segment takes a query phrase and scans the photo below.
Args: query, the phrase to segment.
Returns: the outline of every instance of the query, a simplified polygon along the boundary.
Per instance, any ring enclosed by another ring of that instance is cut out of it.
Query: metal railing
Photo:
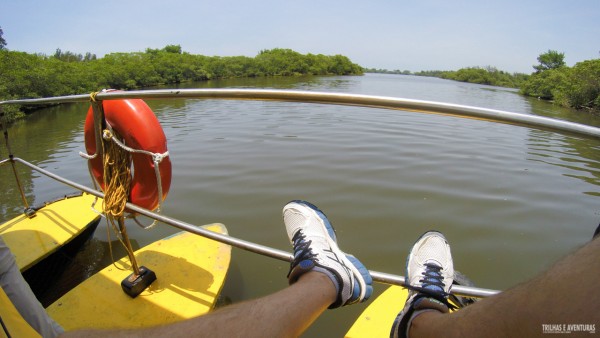
[[[600,128],[538,116],[460,105],[389,97],[349,94],[279,90],[227,89],[180,89],[172,90],[116,91],[96,93],[95,100],[132,99],[136,98],[145,99],[210,99],[280,101],[367,107],[399,110],[422,113],[437,114],[505,123],[590,137],[600,137]],[[289,262],[294,256],[290,253],[233,237],[213,232],[179,220],[158,214],[127,202],[127,208],[132,211],[180,229],[252,252]],[[77,189],[102,198],[104,194],[93,189],[68,180],[19,158],[15,157],[0,161],[0,165],[10,162],[17,162],[58,181]],[[1,101],[0,106],[9,104],[30,105],[86,102],[90,101],[90,95],[75,95],[50,98]],[[488,297],[500,291],[475,287],[455,285],[452,289],[452,294],[473,297]],[[405,277],[374,271],[370,271],[374,281],[394,285],[405,285]]]
[[[96,100],[127,99],[137,98],[146,99],[164,99],[168,98],[246,100],[278,101],[329,104],[392,109],[423,113],[440,114],[466,118],[482,119],[488,121],[512,124],[536,128],[596,137],[600,137],[600,128],[545,117],[463,105],[436,102],[379,96],[338,93],[302,91],[278,90],[232,89],[167,89],[160,90],[120,91],[101,92],[96,95]],[[30,105],[68,103],[89,101],[89,94],[47,98],[0,101],[0,106],[8,104]]]

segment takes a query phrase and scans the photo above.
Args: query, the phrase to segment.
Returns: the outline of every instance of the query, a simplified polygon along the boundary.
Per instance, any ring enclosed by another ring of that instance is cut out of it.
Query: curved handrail
[[[97,93],[95,100],[128,99],[164,99],[168,98],[250,100],[295,102],[367,107],[399,110],[423,113],[438,114],[525,126],[591,137],[600,137],[600,128],[545,117],[470,106],[390,97],[338,93],[280,90],[230,89],[168,89],[164,90],[116,91]],[[127,202],[127,208],[135,212],[183,230],[191,232],[238,248],[286,261],[291,261],[293,257],[290,253],[226,235],[216,233],[139,207]],[[0,106],[9,104],[28,105],[88,102],[90,98],[88,94],[47,98],[0,101]],[[102,198],[101,192],[68,180],[34,165],[20,158],[14,158],[13,160],[54,179],[80,190]],[[487,297],[499,292],[495,290],[455,285],[452,289],[452,294],[475,297]],[[388,284],[405,285],[405,277],[374,271],[370,271],[374,281]]]
[[[450,115],[458,117],[479,119],[538,128],[595,137],[600,137],[600,128],[539,116],[471,106],[391,97],[340,93],[282,90],[242,89],[166,89],[158,90],[120,91],[101,92],[96,95],[96,100],[125,99],[138,98],[145,99],[164,99],[169,98],[246,100],[279,101],[328,104],[394,109],[423,113]],[[49,98],[0,101],[0,106],[7,104],[34,105],[41,104],[84,102],[89,101],[89,95],[74,95]]]

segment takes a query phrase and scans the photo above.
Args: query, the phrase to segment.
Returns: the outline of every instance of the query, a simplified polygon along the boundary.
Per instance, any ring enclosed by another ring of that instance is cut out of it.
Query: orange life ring
[[[124,143],[129,147],[134,149],[163,154],[167,152],[166,137],[155,115],[145,102],[140,99],[130,99],[126,100],[106,100],[102,102],[106,122],[124,139]],[[131,153],[133,165],[133,173],[129,202],[150,210],[155,210],[159,202],[158,196],[159,194],[153,159],[150,155],[139,153]],[[96,141],[94,131],[94,120],[92,107],[90,107],[87,114],[84,129],[85,146],[88,154],[92,155],[96,153]],[[163,200],[167,196],[171,182],[171,163],[168,156],[159,163]],[[100,147],[98,156],[90,160],[92,175],[104,191],[105,187],[103,179],[102,149]]]

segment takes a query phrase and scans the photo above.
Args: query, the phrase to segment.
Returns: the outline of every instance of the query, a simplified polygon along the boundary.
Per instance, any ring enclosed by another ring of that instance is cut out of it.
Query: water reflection
[[[562,171],[564,176],[575,178],[595,186],[600,186],[600,142],[595,140],[584,138],[569,136],[565,136],[560,134],[538,130],[530,130],[529,146],[530,160],[561,167],[566,169]],[[584,191],[583,193],[595,196],[600,196],[600,192],[596,191]]]
[[[59,170],[73,164],[71,160],[65,153],[69,153],[82,146],[82,134],[83,126],[82,121],[87,111],[87,106],[83,104],[65,104],[44,109],[29,115],[26,119],[15,122],[8,129],[8,133],[12,151],[14,155],[50,170]],[[48,186],[47,190],[42,187],[42,198],[50,199],[69,192],[69,188],[64,188],[50,180],[21,166],[17,165],[17,171],[20,181],[30,205],[43,202],[38,195],[40,187]],[[4,187],[3,195],[0,205],[0,218],[5,219],[23,210],[23,206],[13,173],[10,165],[5,165],[0,168],[0,181]],[[3,140],[0,153],[4,159],[7,155]],[[43,193],[54,190],[54,196],[48,196]],[[81,178],[80,174],[73,179]],[[33,183],[39,181],[37,185]]]
[[[592,112],[584,110],[577,110],[561,107],[542,100],[528,97],[522,97],[523,101],[527,102],[531,106],[531,110],[534,114],[542,116],[564,120],[593,126],[600,127],[600,116]]]
[[[159,119],[164,120],[166,124],[174,120],[178,120],[184,118],[185,114],[189,110],[187,107],[189,103],[194,101],[186,100],[147,100],[146,102],[152,109]]]

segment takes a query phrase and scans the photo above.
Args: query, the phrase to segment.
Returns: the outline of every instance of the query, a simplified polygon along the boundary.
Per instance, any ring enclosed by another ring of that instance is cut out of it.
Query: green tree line
[[[600,112],[600,59],[593,59],[577,63],[572,67],[565,66],[564,57],[564,53],[560,53],[556,51],[550,50],[538,57],[539,64],[534,66],[535,71],[520,88],[520,92],[525,95],[553,101],[557,104],[578,109],[585,109]]]
[[[411,72],[407,70],[391,70],[370,68],[366,68],[364,72],[371,73],[396,74],[401,75],[409,75],[435,77],[457,81],[505,87],[518,88],[528,77],[528,75],[520,73],[508,73],[497,69],[494,67],[488,66],[484,68],[478,67],[471,67],[459,69],[458,71],[452,71],[432,70],[415,72]]]
[[[369,73],[378,73],[387,74],[406,75],[413,75],[412,71],[406,70],[398,70],[400,69],[392,70],[383,69],[371,68],[366,68],[365,67],[364,72]]]
[[[243,77],[310,75],[347,75],[362,74],[362,67],[351,62],[349,58],[341,55],[301,54],[289,49],[278,49],[263,50],[255,57],[238,56],[226,57],[195,55],[181,51],[180,45],[169,45],[161,49],[147,49],[143,52],[123,53],[112,53],[99,58],[89,53],[84,55],[65,52],[58,49],[54,55],[33,54],[2,49],[0,55],[0,100],[23,98],[34,98],[86,93],[104,88],[133,89],[165,84],[173,84],[190,81]],[[4,113],[12,118],[18,117],[21,113],[6,106]]]
[[[600,113],[600,59],[587,60],[576,64],[572,67],[565,66],[564,54],[553,50],[548,50],[537,57],[538,64],[533,66],[535,72],[529,75],[522,73],[507,73],[490,66],[482,68],[478,67],[462,68],[456,71],[429,70],[412,73],[408,71],[390,71],[382,69],[365,69],[365,72],[426,76],[448,79],[457,81],[505,87],[518,88],[521,94],[551,101],[562,106],[578,109],[586,109]]]
[[[528,75],[521,73],[510,73],[496,69],[495,67],[489,66],[485,67],[469,67],[460,69],[457,71],[449,71],[441,72],[440,77],[446,79],[458,81],[504,87],[519,88],[523,82],[527,80]]]

